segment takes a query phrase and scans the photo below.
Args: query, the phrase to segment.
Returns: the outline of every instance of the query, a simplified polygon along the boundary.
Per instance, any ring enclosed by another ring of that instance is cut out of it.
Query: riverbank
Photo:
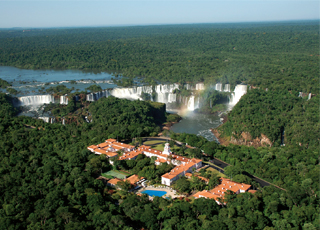
[[[237,139],[233,137],[221,137],[221,135],[217,129],[211,129],[211,131],[215,136],[217,138],[221,145],[227,146],[230,144],[240,145],[244,145],[249,147],[252,146],[255,148],[267,146],[273,147],[273,142],[271,142],[269,138],[265,135],[263,134],[262,133],[260,137],[256,137],[255,139],[252,139],[250,134],[245,132],[242,132],[241,134],[241,138]]]
[[[231,143],[230,142],[224,138],[220,137],[220,135],[221,135],[217,129],[210,129],[210,130],[218,140],[220,144],[220,145],[227,146]]]

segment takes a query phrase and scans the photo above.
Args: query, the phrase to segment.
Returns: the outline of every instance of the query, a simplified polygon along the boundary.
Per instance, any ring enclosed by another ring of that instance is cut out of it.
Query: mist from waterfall
[[[179,98],[174,92],[175,89],[179,89],[179,84],[159,84],[154,87],[154,89],[150,86],[142,86],[126,88],[115,88],[111,90],[107,91],[103,91],[96,93],[91,93],[87,95],[87,101],[95,101],[103,97],[107,97],[110,95],[114,96],[118,98],[124,98],[133,100],[142,99],[141,95],[144,93],[150,95],[151,100],[157,102],[164,103],[168,105],[172,103],[180,103],[185,106],[188,111],[193,111],[200,108],[201,104],[205,97],[201,97],[200,95],[192,93],[192,95],[187,97],[179,95]],[[247,91],[247,85],[237,85],[231,95],[229,99],[228,107],[231,108],[234,106]],[[225,84],[223,88],[223,83],[218,83],[211,87],[212,90],[216,90],[220,92],[231,92],[230,88],[230,84]],[[200,91],[204,89],[203,83],[199,83],[194,86],[190,86],[189,84],[184,85],[185,88],[191,90],[191,89]]]
[[[203,83],[199,83],[192,86],[188,84],[184,85],[185,89],[193,89],[191,96],[183,96],[175,94],[174,91],[179,88],[179,84],[161,84],[154,86],[141,86],[125,88],[112,88],[114,89],[99,91],[101,92],[90,93],[86,95],[86,100],[91,102],[99,100],[100,98],[107,97],[111,95],[118,98],[124,98],[132,100],[143,100],[142,94],[146,94],[149,95],[150,100],[167,104],[167,105],[176,106],[177,104],[184,105],[187,110],[193,111],[201,107],[206,97],[202,93],[201,95],[195,92],[203,91],[205,88]],[[230,89],[230,84],[217,83],[206,90],[216,90],[220,92],[231,92],[228,105],[229,109],[233,107],[247,91],[247,85],[237,85],[232,93]],[[55,102],[54,96],[50,95],[35,95],[31,96],[18,97],[18,104],[22,106],[36,106]],[[63,95],[65,96],[60,96],[60,104],[67,105],[69,100],[67,95]],[[209,107],[212,107],[211,103]]]

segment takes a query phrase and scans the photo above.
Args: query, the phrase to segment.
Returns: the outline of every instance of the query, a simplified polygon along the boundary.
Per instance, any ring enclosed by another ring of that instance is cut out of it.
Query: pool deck
[[[176,195],[175,190],[171,189],[167,187],[155,187],[150,186],[142,188],[141,188],[136,191],[137,194],[142,192],[146,190],[155,190],[168,192],[163,196],[161,197],[170,197],[172,198],[181,197],[184,195]]]

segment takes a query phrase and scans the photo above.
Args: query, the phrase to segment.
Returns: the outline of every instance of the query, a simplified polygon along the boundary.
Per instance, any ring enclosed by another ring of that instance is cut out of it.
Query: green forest
[[[258,87],[283,90],[293,90],[305,92],[318,93],[319,35],[318,21],[298,22],[220,24],[171,25],[163,26],[138,26],[128,27],[57,29],[35,29],[30,31],[14,30],[0,30],[0,64],[33,69],[76,69],[105,71],[131,78],[138,77],[151,84],[158,81],[165,82],[198,82],[213,83],[218,82],[231,84],[232,88],[237,84],[242,82]]]
[[[10,94],[0,93],[0,229],[115,229],[123,230],[146,229],[151,230],[170,229],[174,230],[195,229],[251,229],[278,230],[282,229],[311,230],[320,229],[319,148],[320,117],[319,110],[319,21],[303,21],[299,22],[179,25],[54,29],[34,29],[23,31],[19,29],[0,30],[0,65],[32,69],[74,69],[112,72],[117,85],[131,86],[137,78],[140,82],[153,85],[157,83],[193,83],[204,82],[206,86],[218,82],[231,84],[231,90],[237,84],[243,83],[252,87],[227,115],[226,122],[217,129],[225,140],[241,139],[243,132],[253,139],[266,135],[273,145],[257,147],[231,144],[224,146],[194,134],[166,132],[172,148],[175,140],[183,143],[174,153],[182,156],[199,158],[206,162],[215,157],[231,165],[224,169],[224,174],[235,181],[250,184],[257,189],[257,193],[226,194],[226,204],[219,205],[213,200],[201,198],[193,199],[190,195],[197,191],[213,188],[219,182],[217,174],[202,170],[198,173],[210,181],[206,184],[195,177],[190,179],[180,178],[172,187],[187,197],[175,199],[167,199],[156,197],[151,202],[146,195],[139,196],[125,189],[116,190],[97,179],[102,173],[111,169],[128,171],[144,177],[156,184],[161,181],[161,175],[171,170],[173,165],[164,164],[156,166],[153,158],[139,156],[136,160],[120,161],[116,159],[113,166],[104,156],[96,155],[87,150],[87,146],[100,143],[111,137],[135,145],[141,144],[142,137],[156,136],[164,123],[180,120],[179,116],[166,113],[166,104],[147,101],[131,101],[110,96],[94,102],[86,101],[86,92],[69,93],[73,90],[63,86],[50,87],[42,92],[56,96],[68,93],[69,105],[49,104],[43,109],[56,117],[57,123],[51,124],[31,117],[17,116],[19,109],[13,106],[15,92],[8,81],[0,80],[0,88],[5,88]],[[225,110],[223,103],[229,95],[207,90],[204,105],[198,112],[211,113]],[[273,184],[263,188],[249,177],[248,173]],[[183,96],[190,96],[190,91],[181,88],[175,92]],[[92,92],[102,90],[98,84],[85,89]],[[312,98],[298,97],[299,92],[312,93]],[[146,100],[150,100],[149,95],[140,95]],[[60,124],[62,119],[66,121],[65,125]],[[188,143],[192,148],[187,148],[184,143]]]
[[[283,137],[283,144],[292,145],[302,145],[306,148],[317,148],[319,144],[320,119],[319,114],[319,95],[313,97],[309,100],[306,98],[297,97],[298,93],[286,91],[268,91],[256,89],[252,89],[247,92],[236,105],[228,115],[228,121],[219,128],[223,135],[229,138],[232,136],[240,139],[243,132],[247,132],[251,134],[251,139],[255,139],[263,134],[267,136],[275,146],[279,146]]]
[[[57,123],[51,124],[29,117],[15,116],[16,110],[12,105],[10,96],[1,93],[0,126],[0,162],[1,190],[0,229],[155,229],[319,229],[319,162],[317,151],[303,148],[272,148],[262,147],[257,149],[244,146],[222,146],[195,135],[171,133],[171,137],[176,140],[185,141],[198,148],[189,152],[182,148],[177,154],[199,156],[200,150],[204,150],[210,157],[215,156],[233,164],[226,169],[226,174],[232,174],[234,179],[240,182],[251,183],[242,173],[245,169],[281,186],[284,190],[269,186],[260,189],[255,194],[245,193],[240,195],[230,194],[226,196],[227,204],[219,206],[214,200],[198,199],[171,199],[155,198],[152,203],[145,195],[140,197],[124,190],[117,192],[112,188],[105,186],[101,180],[94,179],[102,172],[111,167],[106,158],[93,154],[85,148],[90,145],[99,143],[108,137],[114,137],[117,133],[111,133],[110,127],[125,125],[124,120],[116,113],[108,113],[108,109],[131,114],[129,119],[134,124],[141,123],[141,127],[155,127],[156,123],[152,116],[153,110],[149,103],[140,101],[131,102],[110,97],[90,104],[90,111],[96,113],[93,122],[80,124],[74,123],[63,125]],[[155,181],[160,174],[169,170],[171,166],[165,164],[156,168],[147,157],[125,162],[117,166],[132,170]],[[194,189],[205,187],[198,182],[180,179],[174,186],[178,189],[187,193]],[[158,113],[165,117],[162,107],[158,107]],[[217,182],[209,176],[211,185]],[[151,132],[142,128],[141,132]]]

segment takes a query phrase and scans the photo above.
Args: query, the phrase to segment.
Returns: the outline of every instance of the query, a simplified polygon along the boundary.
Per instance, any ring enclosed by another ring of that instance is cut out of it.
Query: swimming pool
[[[167,193],[166,191],[154,190],[145,190],[142,192],[140,193],[147,194],[150,196],[156,196],[160,197],[166,194]]]

